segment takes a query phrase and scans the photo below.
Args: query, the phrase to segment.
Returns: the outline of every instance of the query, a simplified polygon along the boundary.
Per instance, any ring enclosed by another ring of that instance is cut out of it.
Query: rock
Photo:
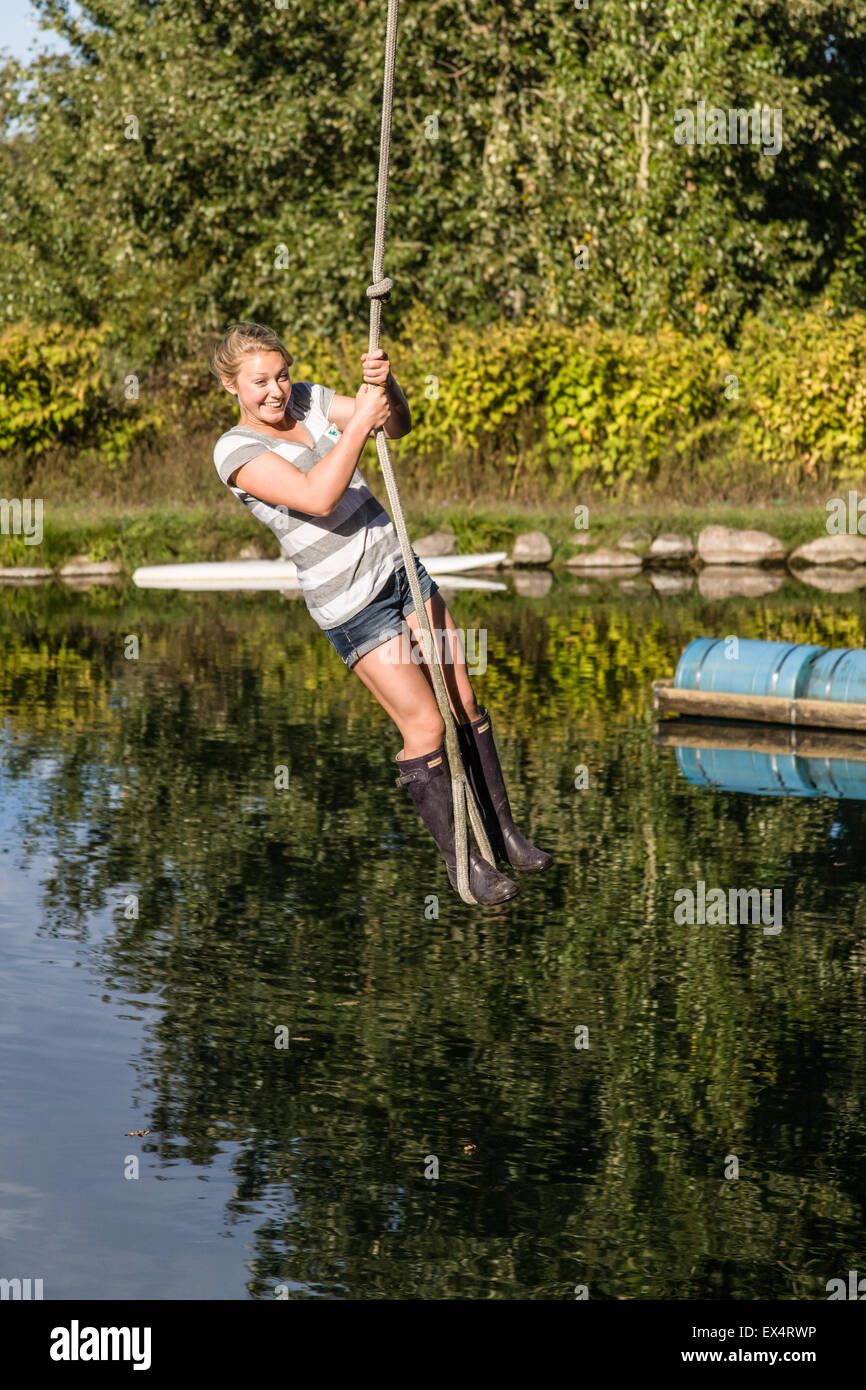
[[[600,584],[614,582],[622,582],[625,576],[637,574],[637,570],[633,567],[629,569],[622,566],[615,567],[599,567],[587,569],[581,572],[584,577]]]
[[[763,531],[732,528],[714,525],[703,528],[698,537],[698,553],[704,563],[710,565],[756,565],[782,562],[785,558],[785,548],[778,539]]]
[[[571,556],[566,562],[567,568],[580,571],[586,571],[600,568],[605,569],[641,568],[643,563],[641,557],[629,551],[602,547],[584,554]]]
[[[797,570],[795,579],[825,592],[839,594],[851,593],[866,586],[866,567],[844,568],[829,566],[824,567],[815,566]]]
[[[115,562],[109,561],[91,561],[87,555],[77,555],[62,566],[59,572],[62,578],[78,578],[88,575],[101,576],[112,575],[121,573],[121,566]]]
[[[759,597],[767,595],[779,589],[784,581],[783,576],[771,574],[759,568],[746,569],[735,566],[719,566],[707,566],[698,574],[698,586],[701,596],[710,599],[724,599],[732,597]]]
[[[637,578],[621,579],[619,585],[621,590],[628,593],[648,593],[649,587],[643,576]]]
[[[251,543],[243,546],[238,555],[238,559],[242,561],[251,560],[263,560],[268,558],[257,543]],[[288,556],[283,557],[288,559]]]
[[[544,598],[549,592],[552,585],[552,574],[548,571],[523,571],[515,570],[512,574],[515,592],[521,597],[536,598]]]
[[[649,559],[656,564],[675,564],[688,563],[695,556],[695,547],[690,537],[674,533],[661,533],[654,538],[649,548]]]
[[[111,584],[114,580],[115,576],[111,574],[87,574],[78,576],[67,575],[62,579],[66,589],[79,590],[85,590],[94,586]]]
[[[454,555],[456,551],[456,540],[455,533],[449,528],[443,528],[412,542],[412,548],[418,557],[423,558]]]
[[[655,591],[664,596],[684,593],[692,588],[694,581],[693,575],[689,573],[681,573],[660,571],[651,573],[649,577],[650,583]]]
[[[822,536],[797,548],[789,558],[789,565],[798,562],[817,565],[853,565],[866,563],[866,538],[856,535],[839,534]]]
[[[519,534],[516,538],[510,557],[512,564],[548,564],[552,558],[553,552],[550,541],[544,533],[538,530]]]
[[[588,533],[584,532],[579,532],[570,538],[571,542],[572,543],[582,547],[587,547],[590,543],[590,538]]]
[[[51,578],[54,572],[48,568],[26,567],[0,567],[0,579],[21,580],[31,580]]]
[[[649,532],[642,528],[639,528],[625,533],[617,542],[617,548],[626,549],[633,549],[644,546],[650,541],[650,537]]]

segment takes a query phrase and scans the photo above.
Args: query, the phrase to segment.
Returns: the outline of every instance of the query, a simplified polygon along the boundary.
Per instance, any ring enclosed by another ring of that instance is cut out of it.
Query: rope
[[[482,857],[492,864],[494,858],[473,793],[467,782],[452,714],[440,665],[440,659],[422,596],[416,567],[383,426],[374,432],[378,455],[422,636],[422,649],[430,671],[437,704],[445,726],[446,752],[451,773],[458,891],[463,901],[474,905],[477,901],[469,886],[469,848],[466,817],[467,806],[473,831]],[[375,236],[372,274],[373,282],[367,289],[370,305],[369,351],[379,349],[382,303],[389,301],[393,282],[384,275],[384,255],[399,0],[389,0],[386,36]]]

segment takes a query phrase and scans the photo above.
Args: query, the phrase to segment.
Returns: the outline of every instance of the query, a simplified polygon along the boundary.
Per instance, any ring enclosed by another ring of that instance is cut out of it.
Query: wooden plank
[[[666,748],[677,747],[741,751],[780,756],[792,753],[805,758],[826,758],[866,762],[866,735],[811,728],[765,725],[752,725],[730,721],[725,723],[681,717],[657,725],[655,732],[657,746]]]
[[[866,732],[866,704],[813,700],[797,700],[786,698],[677,689],[671,679],[654,682],[654,705],[658,711],[752,721],[848,729]]]
[[[799,700],[795,702],[797,711],[797,723],[826,727],[838,727],[861,731],[866,731],[866,705],[839,701]]]

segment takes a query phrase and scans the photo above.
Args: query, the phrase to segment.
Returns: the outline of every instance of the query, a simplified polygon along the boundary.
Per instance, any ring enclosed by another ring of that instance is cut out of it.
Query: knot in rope
[[[379,299],[385,302],[390,301],[390,292],[393,287],[393,283],[390,278],[386,277],[369,286],[366,291],[367,296],[371,299]]]

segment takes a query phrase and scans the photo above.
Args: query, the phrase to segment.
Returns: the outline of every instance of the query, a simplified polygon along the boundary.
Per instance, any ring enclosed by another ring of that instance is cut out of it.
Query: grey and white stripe
[[[327,414],[335,392],[319,384],[303,382],[293,384],[287,411],[305,426],[313,442],[313,449],[296,442],[286,442],[247,426],[235,426],[220,437],[214,448],[214,462],[221,479],[250,511],[275,534],[287,556],[295,563],[306,604],[316,624],[325,629],[343,624],[359,613],[381,589],[402,560],[398,538],[388,514],[369,489],[357,466],[346,490],[329,516],[315,516],[258,498],[228,481],[235,470],[261,453],[275,452],[306,474],[340,440],[341,432],[328,421]]]

